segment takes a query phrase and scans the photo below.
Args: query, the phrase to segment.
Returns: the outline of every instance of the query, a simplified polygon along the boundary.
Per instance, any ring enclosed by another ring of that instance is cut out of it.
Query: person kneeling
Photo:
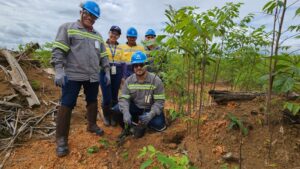
[[[137,51],[132,55],[131,59],[131,63],[133,67],[134,73],[126,79],[124,86],[122,88],[122,92],[121,96],[117,105],[113,107],[113,110],[116,114],[116,119],[119,123],[123,129],[121,136],[126,132],[127,126],[134,126],[133,128],[137,129],[141,133],[134,133],[138,131],[132,131],[136,137],[142,137],[144,134],[146,126],[157,131],[162,131],[166,129],[165,118],[163,111],[164,107],[165,98],[164,91],[164,85],[159,77],[147,71],[146,66],[147,61],[147,57],[142,51]],[[144,126],[145,128],[141,130],[141,126]]]

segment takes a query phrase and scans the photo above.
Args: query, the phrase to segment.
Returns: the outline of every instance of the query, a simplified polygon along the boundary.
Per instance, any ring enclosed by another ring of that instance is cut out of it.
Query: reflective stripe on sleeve
[[[70,49],[68,46],[60,42],[56,41],[53,43],[53,48],[58,48],[64,50],[62,51],[68,52]]]

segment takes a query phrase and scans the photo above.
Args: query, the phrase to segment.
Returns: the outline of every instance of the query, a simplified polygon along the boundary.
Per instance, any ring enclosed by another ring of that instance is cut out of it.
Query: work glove
[[[111,84],[111,80],[110,73],[109,71],[106,71],[105,76],[104,82],[105,82],[107,86]]]
[[[55,74],[55,82],[56,86],[62,87],[66,84],[68,80],[63,69],[64,68],[56,68],[55,71],[56,71]]]
[[[147,112],[143,113],[140,117],[139,115],[139,119],[143,124],[147,125],[152,119],[156,114],[154,113],[156,112],[151,111],[149,112]]]
[[[131,114],[129,112],[125,112],[124,114],[123,112],[123,120],[125,124],[130,125],[131,125]]]

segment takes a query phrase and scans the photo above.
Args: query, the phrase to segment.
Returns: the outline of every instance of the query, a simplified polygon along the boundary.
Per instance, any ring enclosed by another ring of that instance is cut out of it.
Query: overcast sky
[[[106,40],[109,28],[113,25],[117,25],[121,27],[123,34],[120,39],[121,44],[125,42],[125,34],[127,29],[131,26],[136,27],[139,35],[138,42],[142,41],[145,31],[149,28],[153,28],[158,34],[162,33],[162,30],[167,19],[164,14],[167,5],[171,5],[176,9],[185,6],[198,6],[202,12],[215,6],[221,7],[227,2],[243,2],[244,4],[241,9],[241,17],[253,12],[256,16],[251,25],[256,26],[264,24],[271,30],[272,18],[261,13],[261,9],[268,0],[96,0],[100,6],[101,12],[101,16],[95,25],[95,29],[99,31]],[[50,42],[54,40],[58,28],[62,23],[76,21],[79,17],[79,5],[82,0],[0,0],[0,47],[15,48],[20,44],[24,44],[31,41],[41,43]],[[293,18],[296,8],[298,8],[300,3],[298,3],[288,10],[286,20],[286,25],[291,24],[300,24],[300,18]],[[299,40],[290,40],[286,44],[300,47]],[[288,0],[289,5],[297,0]]]

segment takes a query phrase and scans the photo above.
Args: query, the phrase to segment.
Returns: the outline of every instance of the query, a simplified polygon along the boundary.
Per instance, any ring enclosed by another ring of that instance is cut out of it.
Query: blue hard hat
[[[145,36],[152,36],[156,37],[156,34],[154,30],[152,29],[148,29],[146,33],[145,32]]]
[[[132,37],[137,37],[138,35],[137,31],[134,27],[130,27],[127,31],[127,35],[125,36]]]
[[[87,1],[82,4],[82,8],[86,10],[90,13],[94,15],[95,17],[99,18],[100,16],[100,9],[97,3],[92,1]]]
[[[147,58],[146,54],[141,51],[137,51],[132,55],[131,60],[131,64],[145,63],[147,62]]]

